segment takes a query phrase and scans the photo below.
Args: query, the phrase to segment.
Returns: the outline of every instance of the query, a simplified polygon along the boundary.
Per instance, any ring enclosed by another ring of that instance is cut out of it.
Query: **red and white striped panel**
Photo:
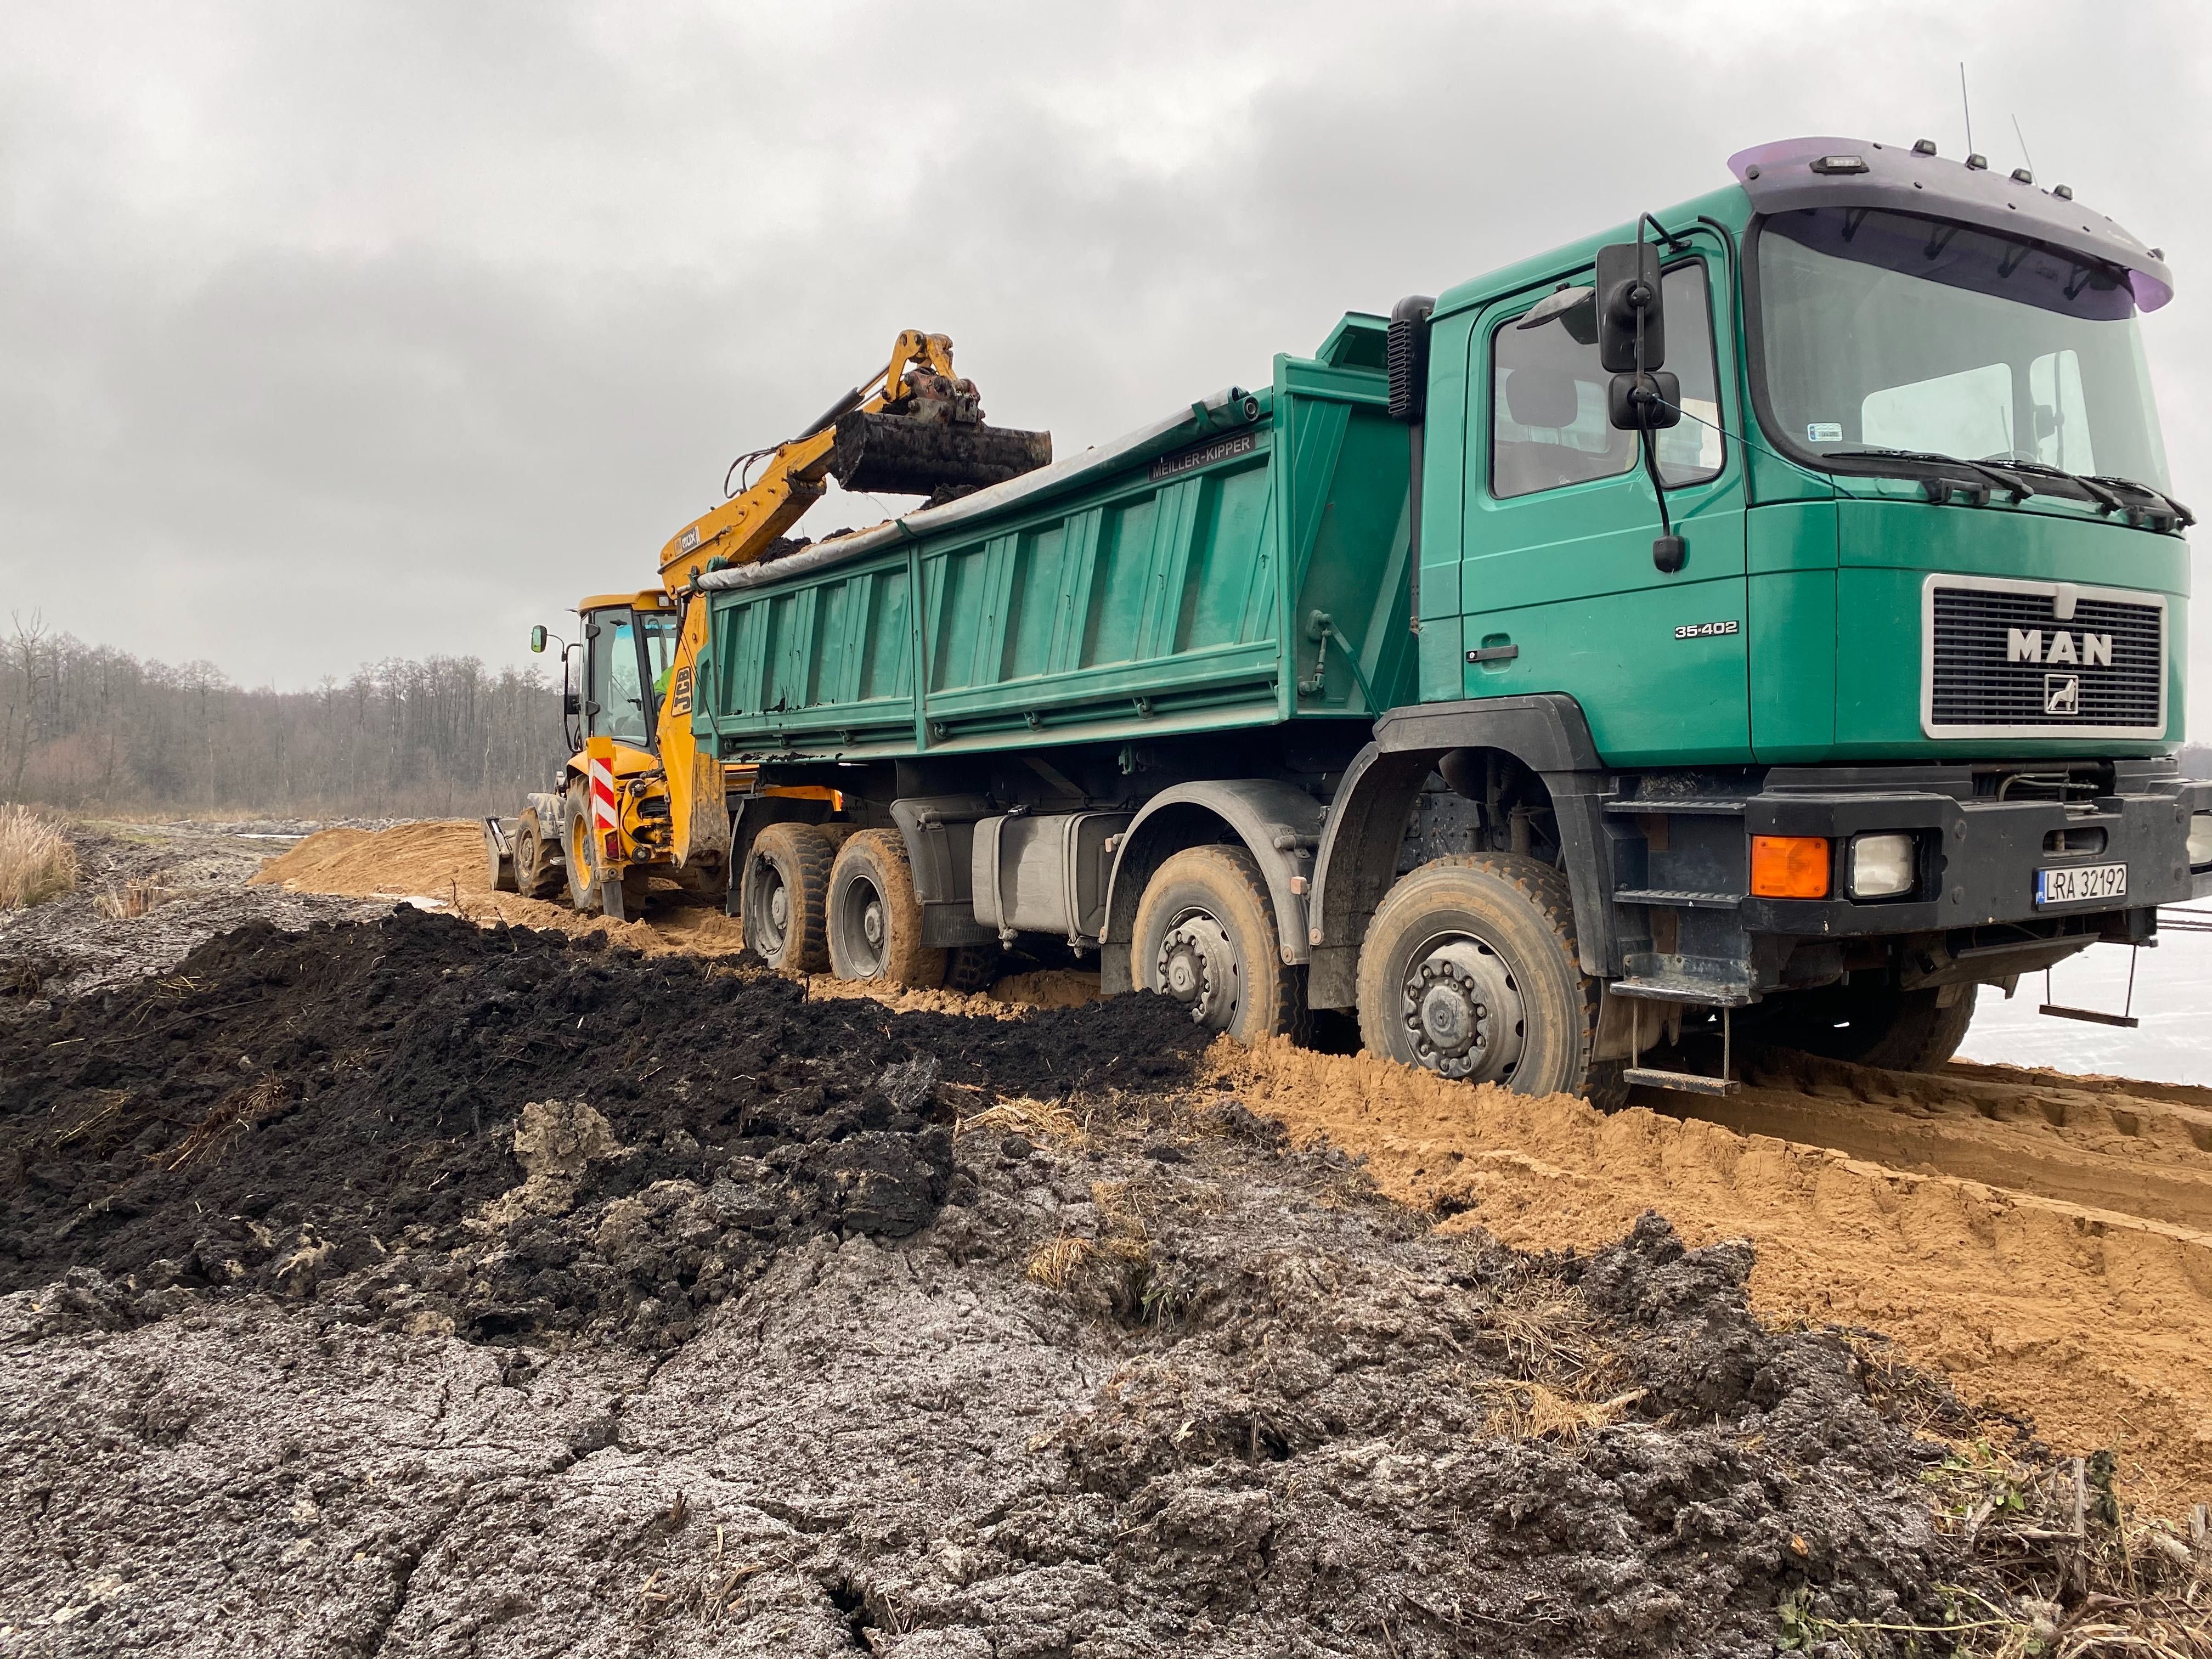
[[[595,757],[587,763],[594,826],[601,832],[618,829],[619,822],[615,799],[613,774],[609,763]]]

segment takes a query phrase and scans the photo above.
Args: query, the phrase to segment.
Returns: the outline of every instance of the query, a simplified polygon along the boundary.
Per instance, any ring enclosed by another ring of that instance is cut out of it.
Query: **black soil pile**
[[[164,978],[71,1004],[0,1032],[0,1291],[46,1283],[72,1267],[93,1267],[146,1295],[149,1317],[173,1305],[173,1290],[229,1287],[309,1299],[326,1279],[348,1283],[340,1317],[499,1340],[594,1332],[659,1347],[683,1340],[699,1310],[726,1298],[776,1249],[819,1233],[905,1237],[931,1220],[951,1171],[950,1123],[1006,1093],[1038,1097],[1172,1083],[1189,1074],[1200,1036],[1170,1005],[1142,997],[1000,1021],[890,1012],[865,999],[809,1004],[796,986],[732,961],[641,957],[556,933],[495,928],[404,908],[382,921],[289,933],[258,923],[208,942]]]

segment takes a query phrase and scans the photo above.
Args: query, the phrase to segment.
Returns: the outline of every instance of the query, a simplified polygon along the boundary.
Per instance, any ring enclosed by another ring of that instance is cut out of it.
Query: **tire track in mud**
[[[1668,1216],[1692,1243],[1745,1237],[1758,1249],[1752,1297],[1767,1317],[1869,1328],[1892,1338],[1902,1358],[1945,1375],[1980,1410],[2029,1419],[2045,1440],[2069,1453],[2112,1447],[2136,1498],[2152,1510],[2178,1510],[2212,1488],[2212,1231],[1933,1169],[1923,1171],[1790,1137],[1637,1106],[1607,1117],[1569,1096],[1534,1098],[1462,1085],[1363,1056],[1322,1056],[1279,1042],[1250,1052],[1216,1046],[1216,1077],[1306,1144],[1323,1140],[1363,1156],[1383,1191],[1526,1249],[1598,1249],[1650,1208]],[[2001,1119],[2007,1110],[2048,1121],[2033,1097],[1987,1119],[1970,1104],[1934,1109],[1938,1124],[1972,1117],[2005,1133],[2029,1133]],[[1843,1101],[1773,1091],[1793,1114],[1836,1125]],[[2109,1132],[2084,1103],[2063,1100],[2081,1139]],[[1946,1075],[1915,1083],[1973,1100],[1976,1079]],[[1987,1156],[1992,1172],[2021,1173],[1999,1146]],[[2112,1109],[2112,1091],[2081,1091]],[[2073,1146],[2061,1124],[2050,1146]]]
[[[1948,1176],[2203,1232],[2212,1232],[2212,1109],[2144,1092],[2120,1079],[2075,1079],[2051,1073],[1991,1079],[1962,1066],[1935,1075],[1893,1073],[1798,1054],[1770,1054],[1752,1060],[1743,1090],[1720,1098],[1641,1091],[1634,1102],[1662,1114],[1825,1147],[1900,1170]]]

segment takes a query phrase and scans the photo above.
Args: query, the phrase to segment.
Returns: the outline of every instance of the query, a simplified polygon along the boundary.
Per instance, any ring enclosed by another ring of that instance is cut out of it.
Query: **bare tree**
[[[300,693],[240,688],[206,661],[173,666],[51,633],[36,616],[17,619],[0,653],[0,799],[38,799],[75,809],[188,811],[310,816],[406,816],[513,811],[526,789],[544,786],[563,756],[557,692],[537,671],[489,670],[477,658],[387,659]]]

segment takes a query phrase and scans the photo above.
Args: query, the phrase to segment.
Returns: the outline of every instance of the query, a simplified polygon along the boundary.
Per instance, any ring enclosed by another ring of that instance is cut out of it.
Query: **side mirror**
[[[529,639],[529,647],[532,653],[543,653],[546,647],[548,635],[546,628],[543,625],[537,625],[531,629]]]
[[[1638,242],[1602,246],[1596,256],[1595,279],[1598,341],[1602,367],[1609,373],[1655,370],[1663,363],[1665,353],[1659,252],[1656,244]],[[1638,351],[1639,322],[1642,348]]]
[[[1614,374],[1607,386],[1608,419],[1613,428],[1632,431],[1656,431],[1678,425],[1681,418],[1680,379],[1672,372],[1660,371],[1642,374],[1626,372]]]

